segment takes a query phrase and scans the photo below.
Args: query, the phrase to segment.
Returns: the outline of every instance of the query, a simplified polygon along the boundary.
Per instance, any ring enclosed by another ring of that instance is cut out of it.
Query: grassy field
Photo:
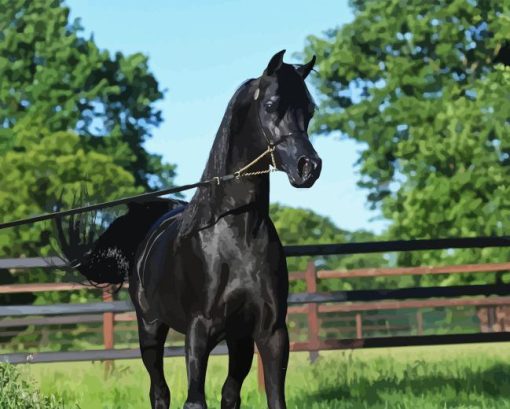
[[[287,384],[288,409],[348,409],[361,408],[382,409],[479,408],[510,409],[510,343],[476,345],[381,349],[333,352],[321,352],[321,358],[313,365],[308,363],[307,354],[291,354]],[[75,363],[36,365],[19,367],[25,379],[33,378],[43,394],[54,394],[64,399],[65,408],[98,409],[148,408],[148,377],[140,361],[116,361],[114,373],[105,380],[103,364],[99,363]],[[185,398],[186,378],[183,358],[166,359],[165,366],[168,381],[172,391],[172,408],[181,408]],[[208,408],[215,409],[220,407],[220,391],[226,372],[226,357],[211,357],[207,381]],[[243,388],[243,408],[266,408],[265,396],[258,393],[256,379],[256,363]]]

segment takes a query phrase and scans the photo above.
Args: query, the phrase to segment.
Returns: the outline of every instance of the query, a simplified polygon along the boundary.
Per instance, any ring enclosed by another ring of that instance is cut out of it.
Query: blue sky
[[[142,52],[148,55],[150,67],[163,89],[167,90],[163,101],[158,106],[162,110],[164,121],[161,126],[153,131],[153,138],[146,143],[147,150],[161,154],[166,161],[177,164],[176,184],[192,183],[200,177],[216,132],[229,99],[243,81],[260,75],[273,54],[282,49],[287,49],[285,62],[302,62],[294,56],[303,50],[307,34],[320,35],[326,30],[349,22],[353,17],[346,0],[319,0],[315,1],[269,0],[248,1],[244,0],[154,0],[143,2],[139,0],[67,0],[66,4],[71,8],[71,18],[80,17],[87,36],[92,33],[98,47],[125,53]],[[379,232],[385,224],[379,220],[373,220],[378,214],[367,209],[365,192],[356,187],[357,175],[354,165],[359,148],[354,142],[332,136],[314,138],[313,142],[323,161],[323,171],[321,177],[311,189],[294,189],[283,173],[272,174],[271,201],[306,208],[329,217],[340,227],[347,229],[368,229]]]

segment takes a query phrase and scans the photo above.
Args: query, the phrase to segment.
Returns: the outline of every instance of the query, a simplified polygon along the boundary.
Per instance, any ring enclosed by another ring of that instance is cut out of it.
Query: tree
[[[139,53],[131,55],[115,54],[99,49],[92,38],[84,39],[78,21],[69,22],[69,11],[60,0],[0,0],[0,128],[0,221],[6,221],[52,210],[62,194],[63,207],[69,207],[73,202],[73,196],[86,187],[91,202],[103,201],[165,186],[172,186],[175,166],[161,162],[161,156],[148,153],[142,143],[150,136],[151,129],[161,122],[161,114],[153,104],[164,96],[148,67],[147,57]],[[50,240],[53,234],[50,223],[38,223],[0,231],[0,257],[44,256],[51,252]],[[55,271],[31,270],[30,273],[11,274],[6,271],[0,271],[0,282],[59,281],[64,277]],[[62,293],[38,295],[36,302],[49,301],[60,302],[90,297],[90,293],[83,292],[71,295]],[[2,303],[26,303],[33,299],[24,295],[2,298]]]
[[[126,56],[118,52],[112,57],[108,51],[99,49],[92,39],[80,37],[81,28],[78,21],[69,22],[69,9],[64,7],[61,0],[10,1],[0,0],[0,117],[2,121],[0,131],[0,206],[3,220],[21,217],[52,209],[63,188],[67,190],[64,200],[69,205],[72,191],[76,191],[82,183],[86,184],[93,200],[105,200],[131,193],[171,185],[174,174],[174,166],[162,162],[160,156],[148,153],[142,144],[150,135],[151,128],[160,124],[161,114],[153,104],[163,96],[155,79],[148,69],[146,57],[140,53]],[[36,255],[44,254],[46,250],[38,238],[42,233],[48,235],[47,227],[41,224],[0,233],[0,254],[5,256]]]
[[[147,57],[139,53],[126,56],[119,52],[112,56],[107,50],[100,50],[91,38],[86,39],[79,35],[82,30],[78,20],[69,22],[69,9],[64,7],[61,0],[0,0],[0,116],[3,128],[0,137],[0,155],[13,148],[12,128],[15,124],[28,115],[44,118],[44,126],[51,132],[74,130],[81,138],[81,143],[85,149],[97,151],[112,157],[115,163],[123,168],[135,177],[136,185],[146,189],[169,185],[172,181],[174,168],[167,164],[163,164],[159,155],[150,154],[141,146],[150,135],[150,130],[161,122],[161,114],[153,104],[163,96],[154,77],[148,70]]]
[[[324,96],[314,130],[319,133],[341,130],[345,136],[362,143],[364,148],[358,162],[361,175],[359,185],[368,190],[368,201],[393,223],[388,232],[390,237],[405,239],[490,235],[506,235],[510,233],[510,186],[506,182],[510,176],[510,103],[508,96],[510,69],[504,65],[508,46],[506,41],[510,36],[510,1],[435,0],[431,1],[405,0],[351,0],[355,17],[352,23],[330,31],[323,37],[309,36],[306,54],[317,53],[319,68],[315,80],[319,89]],[[494,250],[446,252],[425,252],[403,255],[399,262],[406,264],[437,262],[470,262],[508,260],[510,251],[498,249]]]

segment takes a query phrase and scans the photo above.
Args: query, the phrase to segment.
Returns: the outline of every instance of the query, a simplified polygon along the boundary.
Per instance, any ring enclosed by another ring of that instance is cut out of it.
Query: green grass
[[[323,352],[315,365],[308,364],[307,353],[291,354],[286,390],[289,409],[348,409],[361,408],[382,409],[479,408],[510,409],[510,343],[496,343],[462,346],[446,346]],[[116,361],[114,373],[105,380],[103,364],[99,363],[73,363],[24,366],[21,370],[25,378],[35,378],[43,394],[56,394],[64,400],[66,407],[74,408],[76,404],[82,409],[148,408],[148,377],[140,360]],[[165,361],[166,376],[172,392],[172,408],[181,408],[185,399],[186,385],[186,374],[183,358],[170,358]],[[210,409],[219,408],[221,386],[226,374],[226,357],[211,357],[209,365],[206,390]],[[243,388],[243,408],[266,408],[264,396],[258,393],[256,379],[256,362]]]

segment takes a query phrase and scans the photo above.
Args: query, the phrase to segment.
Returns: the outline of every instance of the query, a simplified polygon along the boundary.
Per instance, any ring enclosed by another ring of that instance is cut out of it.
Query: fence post
[[[416,313],[417,325],[417,334],[419,335],[423,335],[423,315],[421,310],[418,310]]]
[[[488,323],[488,332],[493,333],[491,332],[495,332],[495,328],[494,328],[496,321],[495,307],[493,306],[489,306],[487,307]]]
[[[319,355],[320,344],[319,335],[319,330],[318,305],[315,303],[308,303],[308,314],[309,338],[310,362],[314,363]],[[313,261],[309,261],[306,269],[305,276],[308,293],[317,293],[317,274],[314,262]]]
[[[360,339],[363,337],[362,334],[362,316],[360,312],[357,312],[355,316],[356,322],[356,336],[359,340]]]
[[[257,355],[257,376],[258,386],[259,392],[263,393],[265,390],[265,385],[264,376],[263,365],[260,353],[257,349],[256,353]]]
[[[496,307],[496,316],[499,326],[498,328],[500,332],[506,332],[506,314],[505,307],[507,306],[498,306],[500,307]]]
[[[111,312],[103,313],[103,335],[104,349],[113,349],[114,345],[114,314]],[[103,288],[103,295],[102,293],[103,302],[113,302],[113,295],[111,286],[107,286]],[[105,375],[110,374],[113,369],[113,361],[108,360],[104,361],[105,367]]]

